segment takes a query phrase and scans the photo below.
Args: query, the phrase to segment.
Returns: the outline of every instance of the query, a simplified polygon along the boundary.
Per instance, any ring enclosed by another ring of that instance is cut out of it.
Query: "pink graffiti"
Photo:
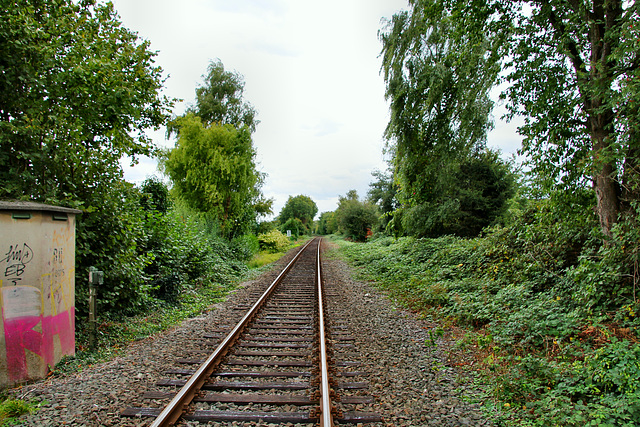
[[[46,366],[53,366],[56,362],[54,352],[54,335],[58,335],[61,347],[61,354],[75,354],[75,315],[73,306],[71,309],[53,316],[39,316],[21,317],[4,320],[7,362],[9,379],[12,383],[29,379],[26,355],[25,351],[28,350],[40,356]],[[42,332],[33,330],[40,323]]]

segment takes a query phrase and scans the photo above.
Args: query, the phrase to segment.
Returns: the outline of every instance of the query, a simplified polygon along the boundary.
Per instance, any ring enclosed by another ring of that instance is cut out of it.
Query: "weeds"
[[[624,269],[621,264],[627,242],[602,246],[589,235],[589,229],[580,224],[571,229],[567,224],[551,223],[545,218],[521,222],[509,228],[491,230],[485,237],[466,239],[451,237],[424,239],[383,237],[365,244],[336,241],[340,255],[358,268],[360,278],[372,281],[394,301],[417,312],[421,316],[468,329],[459,338],[454,348],[460,355],[454,364],[475,369],[490,386],[484,406],[499,425],[528,426],[640,425],[640,346],[637,333],[639,305],[624,284]],[[425,342],[426,347],[436,346],[437,335],[434,330]]]
[[[19,421],[18,418],[26,414],[33,412],[37,409],[38,405],[33,404],[20,399],[8,398],[0,403],[0,427],[5,427],[19,425]]]
[[[274,253],[268,252],[260,252],[253,257],[248,263],[248,266],[253,269],[260,268],[273,262],[277,261],[285,253],[281,252]]]

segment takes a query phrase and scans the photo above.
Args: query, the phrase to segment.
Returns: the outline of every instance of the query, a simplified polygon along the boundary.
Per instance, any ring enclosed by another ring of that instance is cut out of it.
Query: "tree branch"
[[[568,34],[566,34],[566,28],[565,26],[558,17],[549,4],[544,3],[541,8],[541,12],[546,9],[548,20],[557,35],[560,44],[564,46],[567,50],[567,55],[571,61],[576,73],[577,78],[580,79],[579,75],[587,70],[584,61],[580,55],[577,44],[574,40],[570,39],[563,41],[563,39],[568,38]]]

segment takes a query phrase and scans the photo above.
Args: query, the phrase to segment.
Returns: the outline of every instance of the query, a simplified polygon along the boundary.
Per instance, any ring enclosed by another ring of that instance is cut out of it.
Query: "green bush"
[[[378,223],[378,210],[377,206],[367,201],[360,201],[355,190],[351,190],[346,197],[340,197],[338,209],[335,212],[335,220],[339,230],[346,238],[361,242],[366,241],[372,234]]]
[[[286,251],[291,243],[285,234],[277,230],[273,230],[266,233],[257,236],[261,250],[273,253],[282,252]]]
[[[165,200],[164,183],[154,181],[146,185],[147,192],[142,192],[128,184],[112,188],[102,194],[103,198],[100,209],[90,208],[79,218],[77,235],[76,310],[78,324],[82,323],[87,316],[88,285],[86,280],[88,268],[93,266],[105,272],[104,283],[98,290],[99,312],[107,316],[129,316],[144,312],[160,303],[178,303],[184,294],[212,283],[229,283],[245,272],[247,268],[243,262],[250,258],[259,246],[254,236],[244,236],[229,242],[218,236],[218,223],[209,215],[194,212],[181,203]]]
[[[279,228],[282,233],[286,233],[287,231],[291,231],[292,238],[295,240],[301,235],[305,234],[309,231],[307,229],[300,219],[296,218],[290,218]]]
[[[78,218],[76,236],[76,315],[80,320],[88,315],[88,287],[87,280],[89,267],[93,266],[104,272],[104,285],[98,289],[98,300],[101,311],[124,313],[133,313],[145,306],[145,297],[148,293],[145,287],[145,268],[152,260],[152,256],[141,249],[146,238],[145,221],[145,213],[139,205],[139,192],[129,184],[122,182],[112,187],[95,191],[92,201],[93,205],[86,208]]]
[[[589,350],[582,360],[567,362],[540,361],[543,359],[527,358],[536,362],[538,366],[533,366],[529,362],[528,377],[538,380],[540,385],[532,394],[537,395],[538,399],[530,399],[526,404],[530,411],[524,413],[524,418],[530,425],[541,426],[553,425],[574,426],[637,426],[640,422],[640,391],[638,381],[640,377],[640,344],[614,340],[610,343],[595,350]],[[513,381],[515,387],[533,382],[524,376]],[[544,376],[547,381],[540,381]],[[524,362],[520,366],[528,366]]]
[[[230,246],[231,250],[236,258],[243,261],[247,261],[251,259],[254,255],[258,253],[260,249],[260,243],[256,235],[251,234],[247,234],[242,236],[234,238],[231,242]]]

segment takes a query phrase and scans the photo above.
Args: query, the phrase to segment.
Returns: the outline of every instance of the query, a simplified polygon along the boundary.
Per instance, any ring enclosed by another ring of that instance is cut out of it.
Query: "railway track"
[[[320,239],[314,239],[302,248],[271,284],[263,286],[244,303],[234,307],[240,321],[213,331],[203,331],[199,347],[175,362],[181,366],[167,372],[172,377],[159,380],[157,385],[171,391],[150,391],[143,397],[156,401],[170,400],[163,408],[138,407],[126,409],[121,415],[156,417],[150,422],[152,427],[169,426],[183,421],[205,423],[260,422],[330,426],[337,424],[380,422],[382,418],[375,413],[358,410],[374,403],[373,398],[366,395],[367,383],[359,381],[358,362],[348,358],[353,354],[354,337],[349,335],[347,322],[336,317],[334,308],[340,301],[340,291],[335,284],[326,290],[322,281]]]

